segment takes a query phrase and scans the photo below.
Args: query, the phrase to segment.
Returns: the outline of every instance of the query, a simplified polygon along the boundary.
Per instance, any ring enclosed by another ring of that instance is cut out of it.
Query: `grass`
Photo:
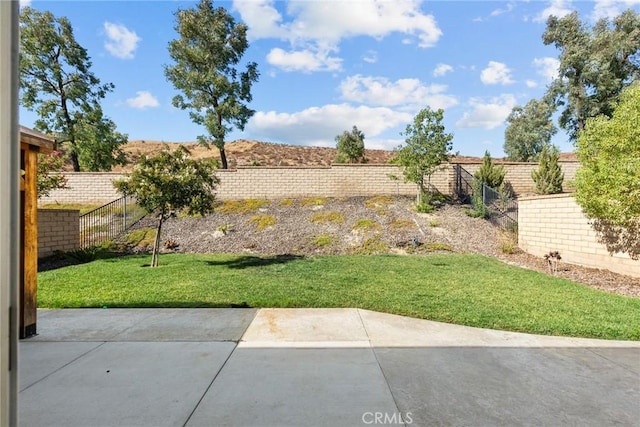
[[[402,229],[413,228],[416,226],[415,222],[410,220],[394,219],[390,224],[390,228],[394,230],[398,230]]]
[[[160,267],[154,268],[144,267],[151,257],[140,255],[101,260],[39,273],[38,303],[40,307],[227,307],[244,303],[252,307],[354,307],[471,326],[541,334],[631,340],[640,340],[640,300],[602,292],[567,280],[508,265],[487,257],[472,254],[388,255],[365,256],[361,255],[304,257],[289,256],[261,257],[245,255],[219,255],[168,254],[160,256]]]
[[[364,255],[368,255],[379,254],[384,253],[388,251],[389,247],[379,236],[375,236],[365,239],[364,241],[360,246],[355,248],[353,252],[356,254]]]
[[[378,214],[383,216],[388,214],[388,210],[386,209],[389,205],[393,204],[394,200],[391,196],[375,196],[364,201],[366,207],[370,209],[375,210]]]
[[[270,204],[269,200],[257,199],[248,199],[244,200],[228,200],[223,202],[216,210],[221,213],[228,214],[247,214],[255,212],[259,209]]]
[[[330,211],[328,212],[320,212],[315,214],[311,217],[310,221],[317,224],[325,224],[330,223],[341,224],[345,222],[345,216],[342,212]]]
[[[517,232],[516,234],[508,232],[505,232],[500,235],[499,242],[499,247],[502,253],[507,254],[515,254],[518,250],[518,241]]]
[[[393,197],[387,196],[375,196],[368,199],[364,202],[366,207],[371,209],[375,209],[381,206],[387,206],[393,204],[394,200]]]
[[[151,228],[145,227],[130,232],[125,235],[125,240],[129,245],[134,246],[140,246],[144,247],[153,245],[157,232],[156,228]]]
[[[326,233],[323,233],[312,237],[312,240],[313,244],[318,247],[322,247],[329,246],[336,242],[338,239],[334,236],[330,234]]]
[[[300,206],[321,206],[327,204],[329,201],[329,199],[325,197],[312,197],[310,198],[306,198],[299,201]]]
[[[250,222],[256,225],[256,230],[259,231],[263,230],[276,224],[277,220],[275,216],[271,215],[255,215],[249,219],[249,223]]]
[[[288,207],[290,207],[294,205],[294,199],[288,198],[280,200],[278,204],[281,206]]]
[[[45,204],[39,207],[45,209],[59,209],[80,210],[79,214],[82,215],[99,207],[103,205],[99,204],[73,204],[69,203],[65,204],[54,203],[50,204]]]
[[[439,242],[430,242],[423,245],[423,246],[425,250],[430,252],[443,251],[452,252],[453,248],[448,244]]]
[[[381,227],[380,224],[373,220],[366,218],[362,218],[364,219],[358,219],[355,223],[352,228],[353,230],[366,231],[371,231],[380,230]]]

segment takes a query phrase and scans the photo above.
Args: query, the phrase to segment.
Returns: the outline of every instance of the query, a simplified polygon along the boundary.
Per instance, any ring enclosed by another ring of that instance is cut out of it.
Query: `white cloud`
[[[158,107],[159,105],[157,98],[147,91],[136,91],[136,97],[127,99],[126,102],[127,105],[133,108],[140,109]]]
[[[496,128],[502,125],[516,104],[516,100],[514,96],[510,94],[504,94],[485,103],[480,98],[471,98],[469,103],[473,110],[464,113],[463,117],[456,122],[456,126],[463,128],[481,128],[489,130]]]
[[[541,58],[534,58],[533,63],[534,66],[537,70],[538,74],[542,76],[548,82],[552,81],[558,77],[560,62],[557,58],[549,57],[543,57]]]
[[[533,80],[526,80],[525,82],[526,86],[530,88],[534,88],[537,87],[537,82]]]
[[[373,50],[370,50],[366,52],[362,59],[366,62],[369,63],[376,63],[378,60],[378,54],[377,52]]]
[[[288,143],[307,145],[331,144],[333,146],[335,136],[355,125],[366,134],[365,145],[369,137],[374,137],[389,129],[408,123],[412,120],[412,114],[398,111],[383,107],[352,106],[348,104],[331,104],[320,107],[313,107],[294,113],[280,113],[273,111],[256,113],[247,124],[247,130],[259,138],[272,141],[280,141]]]
[[[277,67],[285,71],[300,71],[304,72],[325,71],[337,71],[342,69],[342,59],[334,56],[330,56],[330,50],[320,51],[311,49],[307,49],[288,52],[280,48],[273,48],[266,57],[268,63]]]
[[[489,85],[497,84],[506,85],[514,83],[513,79],[511,77],[511,70],[503,63],[494,61],[490,61],[487,67],[481,73],[481,80],[484,84]]]
[[[438,63],[435,68],[433,72],[433,77],[438,77],[443,76],[450,72],[453,72],[453,67],[450,65],[442,63]]]
[[[359,75],[354,75],[343,80],[340,85],[343,99],[350,101],[372,105],[381,106],[414,106],[419,107],[428,105],[433,109],[445,109],[457,105],[458,101],[455,97],[445,94],[448,86],[434,84],[427,86],[417,79],[400,79],[393,82],[383,77],[370,77]]]
[[[542,11],[533,18],[534,22],[546,22],[551,15],[561,18],[571,13],[575,10],[572,6],[572,0],[551,0],[549,6]]]
[[[611,19],[619,15],[624,9],[631,8],[640,4],[640,0],[596,0],[594,8],[591,17],[592,21],[596,21],[602,18],[607,18]]]
[[[248,26],[248,36],[250,39],[271,38],[287,38],[288,34],[288,28],[282,24],[282,17],[275,7],[273,0],[233,0],[233,8],[239,12],[243,20]]]
[[[399,33],[411,36],[410,40],[425,48],[434,46],[443,34],[433,16],[421,12],[421,0],[404,0],[393,2],[386,0],[361,0],[352,2],[324,1],[288,1],[283,12],[276,8],[276,0],[234,0],[233,5],[249,28],[249,37],[253,39],[268,38],[276,38],[289,42],[291,51],[298,52],[303,47],[305,51],[320,52],[328,50],[337,51],[342,38],[365,36],[381,39],[392,33]],[[317,70],[329,70],[329,66]],[[285,51],[281,48],[278,54]]]
[[[25,7],[29,7],[31,4],[32,0],[19,0],[19,5],[21,8]]]
[[[126,59],[130,59],[134,57],[134,53],[141,39],[135,32],[130,30],[123,25],[105,22],[103,26],[107,36],[107,40],[104,45],[107,51],[117,58]]]
[[[490,15],[491,16],[498,16],[507,13],[511,12],[515,7],[515,5],[513,2],[509,2],[504,9],[499,8],[492,11]]]

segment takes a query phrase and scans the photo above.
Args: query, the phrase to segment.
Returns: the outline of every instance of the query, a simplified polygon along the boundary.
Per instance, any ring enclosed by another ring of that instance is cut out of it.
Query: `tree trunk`
[[[159,248],[161,239],[161,235],[162,225],[164,218],[164,211],[160,215],[158,223],[157,232],[154,242],[153,250],[152,255],[151,267],[157,267],[158,265]]]
[[[222,169],[228,169],[228,165],[227,161],[226,154],[224,147],[220,148],[219,146],[219,150],[221,159],[221,165]]]
[[[70,158],[72,163],[74,172],[80,172],[80,168],[78,156],[76,152],[72,150],[70,154]]]

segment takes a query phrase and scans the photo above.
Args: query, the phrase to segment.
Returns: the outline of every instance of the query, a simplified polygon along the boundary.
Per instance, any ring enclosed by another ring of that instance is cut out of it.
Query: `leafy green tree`
[[[560,18],[553,16],[549,17],[543,39],[545,45],[553,44],[560,52],[559,58],[560,62],[558,78],[551,84],[547,97],[561,107],[560,126],[569,132],[574,142],[583,129],[588,118],[600,115],[611,117],[618,97],[623,89],[637,79],[640,74],[640,62],[637,57],[640,47],[640,14],[630,9],[617,16],[611,23],[608,19],[601,19],[590,29],[580,21],[577,12]]]
[[[247,26],[242,23],[236,23],[233,17],[222,7],[214,8],[212,0],[201,0],[194,9],[178,10],[176,14],[177,23],[175,28],[180,37],[170,42],[169,53],[175,65],[165,66],[165,76],[183,94],[173,97],[173,105],[178,108],[189,111],[190,117],[194,123],[204,126],[208,134],[199,136],[197,141],[209,148],[211,143],[219,149],[223,169],[227,169],[228,165],[225,150],[225,137],[234,127],[243,131],[248,120],[255,112],[246,105],[252,100],[251,87],[259,78],[256,62],[247,62],[245,71],[239,72],[239,64],[248,46],[246,34]]]
[[[562,185],[564,179],[564,175],[559,164],[559,152],[557,147],[553,146],[550,149],[549,146],[545,145],[540,153],[538,170],[533,170],[531,176],[535,183],[535,193],[545,195],[562,193],[563,190]]]
[[[551,118],[555,108],[544,101],[533,99],[527,103],[524,107],[518,106],[514,107],[507,119],[508,126],[505,131],[505,135],[504,150],[509,160],[523,162],[535,161],[544,147],[549,144],[552,136],[558,131]]]
[[[57,189],[66,188],[67,180],[63,175],[59,174],[62,170],[65,162],[65,158],[60,151],[54,151],[47,154],[38,154],[37,175],[37,193],[39,198],[48,196],[52,190]]]
[[[623,92],[611,118],[603,116],[588,119],[586,125],[577,142],[577,155],[581,165],[576,174],[575,180],[576,190],[576,201],[591,220],[594,228],[611,253],[626,252],[634,259],[640,258],[640,125],[640,83],[636,83]]]
[[[365,159],[364,133],[359,130],[355,125],[350,132],[345,130],[341,135],[336,136],[335,140],[337,145],[338,154],[336,158],[336,163],[363,163]]]
[[[503,165],[498,166],[494,164],[489,151],[485,151],[482,164],[481,165],[474,175],[477,180],[494,189],[500,188],[503,183],[506,173],[506,171]]]
[[[394,163],[402,165],[405,181],[412,182],[417,185],[417,193],[416,204],[420,206],[426,193],[425,186],[425,176],[429,185],[432,174],[448,161],[452,145],[453,134],[445,132],[445,128],[442,123],[444,111],[440,109],[434,111],[427,107],[418,112],[412,123],[407,125],[405,130],[402,134],[405,138],[406,145],[397,148]]]
[[[75,41],[71,24],[66,17],[57,18],[50,12],[40,12],[26,6],[20,13],[21,34],[20,41],[20,60],[21,102],[24,107],[37,113],[40,117],[34,127],[40,131],[56,136],[57,144],[62,144],[69,156],[75,171],[87,170],[91,171],[110,170],[112,166],[126,163],[125,157],[119,146],[127,142],[127,135],[116,132],[114,123],[103,115],[100,101],[115,87],[111,83],[102,85],[97,77],[90,70],[92,64],[86,50]]]
[[[134,195],[137,199],[138,204],[148,213],[158,215],[157,231],[153,249],[151,267],[158,266],[158,254],[163,222],[175,211],[187,208],[188,213],[204,215],[213,212],[214,191],[218,181],[214,173],[218,163],[214,159],[196,160],[189,158],[190,152],[183,145],[172,153],[166,148],[152,157],[142,156],[134,168],[129,178],[114,182],[114,186],[124,194]]]

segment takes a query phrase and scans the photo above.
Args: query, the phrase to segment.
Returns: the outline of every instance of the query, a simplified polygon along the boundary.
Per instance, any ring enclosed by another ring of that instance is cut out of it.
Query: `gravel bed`
[[[456,204],[444,204],[431,214],[416,213],[413,209],[413,198],[407,197],[375,198],[355,197],[346,199],[328,199],[305,205],[305,200],[286,201],[275,200],[253,212],[244,214],[218,212],[206,217],[170,218],[163,227],[162,242],[170,241],[178,246],[164,252],[198,253],[243,253],[261,255],[293,254],[298,255],[369,253],[410,253],[447,252],[478,253],[497,258],[509,264],[550,274],[546,260],[521,252],[507,234],[483,219],[469,217],[465,212],[468,206]],[[640,297],[640,280],[606,271],[561,263],[555,275],[602,290],[632,297]],[[273,216],[276,223],[259,231],[252,219],[257,216]],[[343,218],[344,221],[319,223],[316,218],[322,215]],[[140,222],[137,227],[155,227],[155,220],[149,218]],[[504,253],[510,245],[514,253]]]

